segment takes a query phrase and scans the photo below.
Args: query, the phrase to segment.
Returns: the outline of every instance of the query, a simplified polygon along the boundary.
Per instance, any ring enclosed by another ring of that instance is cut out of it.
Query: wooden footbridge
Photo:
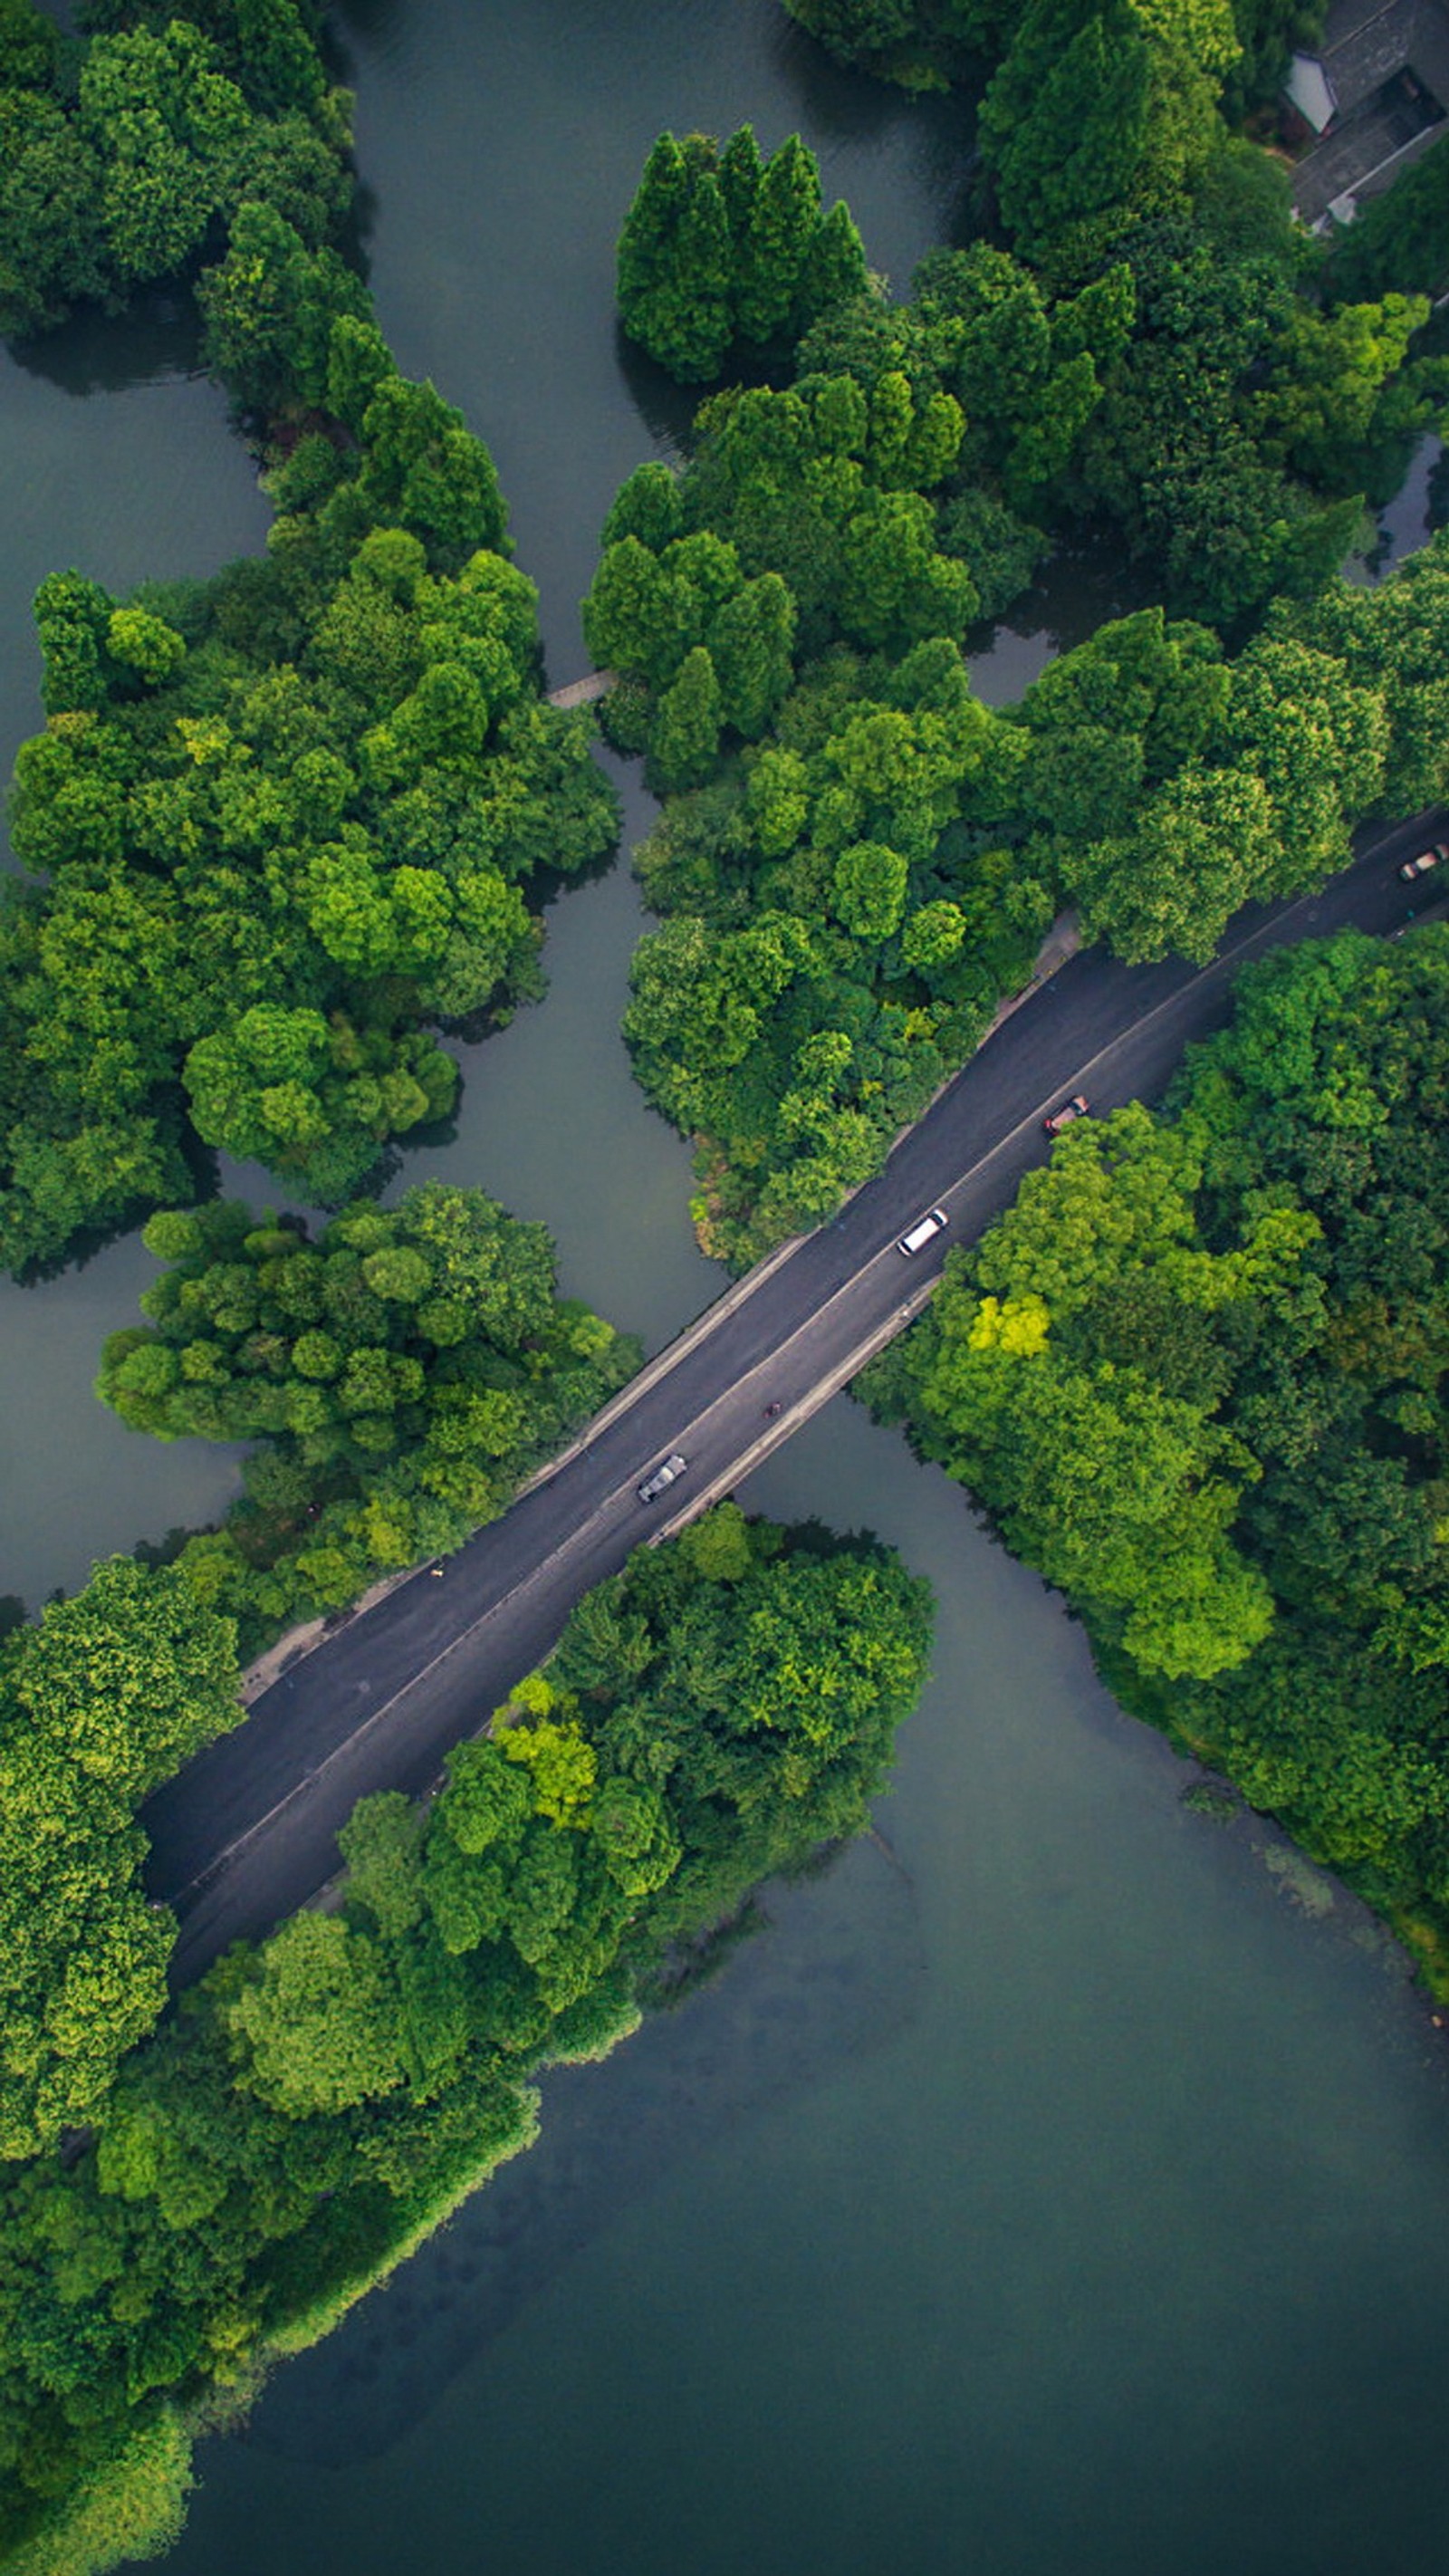
[[[561,709],[570,709],[599,700],[616,685],[617,675],[608,670],[591,672],[584,677],[548,694],[547,702]]]

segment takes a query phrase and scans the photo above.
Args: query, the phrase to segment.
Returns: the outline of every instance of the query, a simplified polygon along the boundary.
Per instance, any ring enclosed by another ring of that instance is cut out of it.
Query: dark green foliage
[[[360,1206],[333,1220],[313,1246],[299,1220],[260,1219],[234,1201],[152,1219],[147,1245],[173,1264],[141,1300],[151,1323],[109,1337],[96,1391],[130,1426],[159,1436],[261,1441],[246,1466],[247,1494],[224,1529],[188,1540],[177,1570],[199,1599],[237,1615],[249,1648],[288,1623],[350,1601],[372,1577],[449,1548],[504,1507],[523,1478],[622,1383],[637,1364],[637,1347],[579,1304],[554,1299],[552,1254],[544,1228],[514,1221],[481,1193],[429,1184],[410,1190],[391,1212]]]
[[[1449,1344],[1449,931],[1429,927],[1390,947],[1357,935],[1276,954],[1241,978],[1234,1027],[1190,1055],[1161,1121],[1138,1108],[1072,1130],[974,1252],[956,1258],[926,1321],[872,1372],[873,1396],[1000,1517],[1006,1536],[1080,1606],[1118,1689],[1391,1913],[1440,1971],[1449,1918],[1449,1568],[1445,1559]]]
[[[119,1559],[98,1567],[80,1596],[50,1605],[37,1626],[13,1629],[0,1656],[0,2157],[18,2158],[51,2146],[64,2126],[84,2124],[102,2110],[118,2058],[149,2032],[164,2003],[173,1920],[148,1908],[137,1881],[145,1843],[132,1818],[147,1792],[240,1715],[234,1624],[199,1605],[182,1577]]]
[[[1246,108],[1273,100],[1288,69],[1289,57],[1294,50],[1314,51],[1321,37],[1325,12],[1324,0],[1233,0],[1234,29],[1241,49],[1238,61],[1229,67],[1224,88],[1224,111],[1235,123]]]
[[[748,125],[720,145],[703,135],[657,138],[619,240],[618,297],[624,330],[682,382],[705,382],[719,375],[732,354],[785,347],[831,306],[861,294],[867,281],[861,240],[844,205],[822,210],[818,164],[796,135],[763,163]]]
[[[1007,233],[1027,255],[1044,248],[1059,231],[1126,197],[1141,167],[1149,140],[1152,67],[1149,43],[1129,0],[1031,0],[1015,41],[983,100],[979,144]]]
[[[928,257],[904,306],[874,291],[838,300],[798,343],[793,385],[735,388],[703,404],[684,472],[646,466],[619,493],[584,616],[593,659],[619,674],[606,728],[676,803],[638,857],[641,877],[668,926],[639,950],[626,1031],[648,1096],[697,1141],[701,1240],[740,1259],[829,1212],[974,1045],[1063,899],[1124,958],[1207,957],[1243,901],[1311,885],[1345,862],[1357,820],[1430,802],[1444,782],[1438,671],[1448,596],[1438,552],[1371,606],[1332,579],[1361,522],[1360,491],[1381,491],[1445,387],[1445,363],[1418,353],[1427,306],[1403,294],[1322,310],[1282,169],[1224,128],[1213,101],[1241,46],[1226,0],[1036,0],[1025,13],[946,25],[946,11],[805,13],[847,51],[973,46],[998,60],[982,122],[1002,210],[1037,265],[987,241]],[[1068,521],[1114,529],[1166,605],[1116,622],[1060,661],[1018,711],[973,705],[958,654],[970,620],[1009,605],[1049,542],[1037,529]],[[757,222],[768,179],[746,133],[708,168],[727,221]],[[1269,47],[1286,18],[1257,12],[1242,40]],[[672,146],[655,178],[684,190],[686,154]]]
[[[943,87],[946,74],[979,72],[983,63],[998,59],[1016,21],[1016,0],[785,0],[791,14],[836,55],[915,89]]]
[[[1035,572],[1050,549],[1050,540],[1042,531],[1024,522],[986,491],[968,491],[942,509],[938,521],[937,542],[941,551],[964,562],[977,595],[977,613],[984,620],[996,620],[1031,584]]]
[[[136,287],[194,264],[247,211],[254,241],[257,216],[268,211],[295,229],[313,253],[341,222],[351,198],[343,161],[348,141],[340,94],[329,93],[314,38],[292,0],[257,0],[198,25],[202,12],[171,11],[107,13],[107,26],[81,51],[73,81],[62,78],[66,49],[20,0],[9,0],[0,31],[0,326],[7,336],[49,329],[76,303],[96,298],[118,308]]]
[[[1371,200],[1333,246],[1326,279],[1329,294],[1338,300],[1381,297],[1391,291],[1438,296],[1449,281],[1449,140],[1439,141],[1383,194]]]
[[[226,381],[244,408],[270,418],[292,401],[311,410],[326,405],[332,324],[346,314],[365,321],[368,311],[367,291],[332,249],[310,249],[294,226],[272,205],[243,202],[231,226],[226,259],[205,273],[197,295],[206,323],[203,347],[207,364]]]
[[[533,2069],[561,2057],[600,2055],[628,2030],[670,1947],[732,1912],[755,1880],[860,1827],[925,1674],[929,1595],[875,1543],[749,1524],[728,1504],[678,1543],[639,1555],[576,1610],[548,1673],[522,1685],[487,1735],[453,1753],[447,1786],[424,1819],[394,1795],[366,1801],[343,1836],[350,1868],[341,1912],[301,1914],[258,1952],[234,1951],[149,2046],[132,2053],[86,2152],[13,2169],[0,2223],[0,2444],[8,2541],[38,2527],[83,2568],[109,2535],[138,2545],[173,2521],[185,2482],[186,2430],[226,2392],[248,2390],[267,2360],[311,2341],[534,2130]]]
[[[911,308],[862,319],[859,306],[836,310],[801,354],[801,369],[844,366],[871,381],[888,338],[918,391],[926,379],[955,394],[967,418],[957,471],[985,475],[1018,514],[1109,521],[1172,610],[1239,628],[1276,595],[1312,595],[1342,562],[1357,532],[1360,494],[1380,504],[1397,488],[1414,433],[1429,423],[1449,384],[1443,363],[1415,353],[1424,309],[1404,306],[1402,291],[1441,284],[1441,154],[1410,172],[1345,240],[1329,267],[1329,293],[1356,300],[1352,314],[1324,319],[1314,299],[1318,260],[1290,215],[1291,178],[1280,162],[1228,130],[1216,103],[1226,80],[1234,106],[1261,93],[1288,42],[1308,33],[1302,12],[1275,0],[1230,11],[1226,0],[1035,0],[1019,13],[987,14],[967,50],[996,64],[980,110],[981,161],[999,226],[1017,257],[982,243],[925,262]],[[948,9],[932,0],[862,34],[856,49],[907,76],[917,58],[956,68]],[[833,10],[819,19],[828,42],[842,36]],[[845,11],[868,30],[876,13]]]

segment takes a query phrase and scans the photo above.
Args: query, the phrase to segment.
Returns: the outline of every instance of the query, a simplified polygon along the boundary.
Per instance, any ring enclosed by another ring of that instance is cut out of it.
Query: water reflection
[[[96,309],[83,310],[56,331],[32,340],[8,343],[9,355],[22,373],[39,379],[72,396],[83,397],[196,376],[200,371],[200,317],[192,298],[158,289],[140,293],[125,313],[110,316]]]
[[[1423,544],[1435,528],[1449,519],[1449,460],[1442,438],[1430,433],[1417,442],[1402,485],[1392,501],[1378,515],[1378,539],[1368,559],[1373,575],[1380,577]]]
[[[999,707],[1015,702],[1056,656],[1081,644],[1106,620],[1123,616],[1148,602],[1147,586],[1101,541],[1063,545],[1045,562],[1033,583],[999,620],[974,631],[967,641],[966,661],[976,695],[988,706]]]
[[[927,1971],[915,1888],[882,1839],[866,1839],[830,1861],[828,1881],[764,1889],[741,1945],[726,1950],[717,1981],[660,2016],[602,2067],[560,2068],[545,2076],[541,2145],[507,2166],[348,2328],[279,2377],[249,2436],[257,2451],[337,2469],[372,2460],[428,2414],[455,2375],[480,2359],[570,2260],[634,2206],[647,2205],[678,2171],[771,2111],[811,2093],[901,2039],[921,2007]]]
[[[373,2576],[418,2558],[438,2576],[740,2576],[929,2576],[964,2567],[1004,2576],[1420,2575],[1449,2537],[1449,2503],[1426,2474],[1442,2412],[1449,2278],[1444,2068],[1399,1956],[1341,1891],[1322,1909],[1267,1863],[1270,1840],[1250,1819],[1225,1829],[1182,1808],[1185,1765],[1113,1706],[1061,1606],[974,1525],[964,1497],[841,1399],[768,1463],[745,1500],[777,1514],[867,1518],[938,1591],[932,1687],[904,1736],[884,1837],[769,1907],[773,1921],[680,2016],[645,2030],[605,2065],[546,2078],[543,2138],[316,2354],[280,2373],[239,2443],[211,2445],[175,2576],[246,2576],[260,2561],[331,2576]]]
[[[627,387],[641,423],[656,448],[674,457],[681,455],[689,444],[696,407],[705,388],[687,387],[676,382],[646,351],[628,337],[620,322],[615,323],[615,358],[620,376]]]

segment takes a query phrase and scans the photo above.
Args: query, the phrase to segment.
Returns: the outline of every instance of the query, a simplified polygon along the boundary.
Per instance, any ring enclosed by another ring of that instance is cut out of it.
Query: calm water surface
[[[39,665],[30,613],[33,591],[48,572],[75,566],[119,593],[143,580],[203,575],[262,544],[270,515],[247,453],[227,431],[225,398],[194,373],[194,332],[158,300],[120,324],[88,319],[28,352],[24,365],[0,346],[0,775],[8,779],[16,748],[40,724]],[[56,1282],[25,1288],[0,1278],[0,1592],[18,1593],[34,1608],[57,1585],[72,1590],[85,1580],[94,1557],[223,1510],[235,1486],[235,1454],[195,1441],[166,1446],[131,1434],[93,1400],[91,1386],[105,1333],[136,1321],[135,1299],[157,1268],[135,1236]]]
[[[1449,2106],[1437,2042],[1396,1954],[1360,1912],[1258,1825],[1215,1826],[1181,1808],[1182,1766],[1106,1698],[1061,1607],[976,1529],[962,1496],[838,1402],[749,1489],[760,1508],[872,1525],[901,1545],[941,1598],[934,1675],[879,1828],[825,1877],[769,1897],[770,1927],[707,1989],[598,2068],[547,2080],[544,2138],[321,2350],[281,2372],[243,2437],[212,2447],[176,2576],[645,2576],[974,2571],[981,2576],[1419,2576],[1449,2537],[1437,2463],[1449,2378]],[[680,425],[677,398],[618,350],[608,312],[612,238],[653,132],[753,119],[766,145],[801,127],[861,219],[871,259],[899,279],[958,219],[959,115],[889,98],[827,70],[765,0],[517,7],[517,0],[354,0],[348,11],[380,313],[405,366],[430,371],[494,444],[559,679],[582,662],[576,610],[614,483]],[[639,907],[622,872],[562,900],[550,927],[551,1000],[471,1055],[455,1136],[410,1156],[401,1175],[477,1181],[557,1234],[563,1283],[657,1344],[716,1284],[688,1234],[688,1152],[639,1102],[616,1033]],[[112,582],[210,567],[263,531],[250,470],[163,308],[139,335],[78,333],[0,381],[9,472],[0,481],[0,729],[13,744],[36,720],[27,595],[44,570],[72,561]],[[5,1434],[14,1444],[5,1589],[77,1580],[89,1553],[217,1507],[235,1461],[130,1438],[84,1396],[101,1332],[127,1320],[150,1265],[135,1239],[50,1287],[0,1291]],[[1070,567],[973,662],[983,694],[1004,698],[1114,601],[1090,567]]]
[[[1181,1808],[1182,1767],[1096,1686],[1079,1633],[1034,1581],[974,1528],[962,1497],[842,1402],[793,1443],[745,1497],[776,1512],[866,1517],[935,1582],[941,1605],[934,1685],[906,1735],[880,1829],[823,1880],[770,1898],[771,1926],[711,1988],[596,2068],[546,2080],[543,2139],[320,2350],[284,2370],[241,2439],[208,2451],[178,2576],[388,2576],[401,2563],[449,2576],[799,2576],[799,2570],[1000,2576],[1419,2576],[1449,2534],[1437,2463],[1449,2351],[1449,2099],[1398,1956],[1357,1910],[1256,1826],[1220,1827]]]

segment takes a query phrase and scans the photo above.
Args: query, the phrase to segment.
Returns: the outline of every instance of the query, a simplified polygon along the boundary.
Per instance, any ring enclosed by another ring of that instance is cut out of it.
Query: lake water
[[[1254,1823],[1224,1828],[1181,1807],[1182,1766],[1100,1691],[1076,1630],[1037,1582],[976,1530],[962,1496],[844,1401],[819,1418],[746,1493],[771,1511],[868,1519],[934,1581],[941,1607],[934,1677],[869,1840],[821,1880],[769,1898],[770,1925],[709,1988],[595,2068],[546,2080],[543,2138],[325,2345],[282,2371],[242,2437],[210,2448],[175,2576],[388,2576],[401,2564],[449,2576],[792,2576],[822,2568],[848,2576],[1225,2576],[1421,2576],[1449,2532],[1436,2472],[1449,2352],[1449,2103],[1437,2043],[1393,1949],[1358,1910]]]
[[[1449,2378],[1449,2108],[1440,2042],[1397,1954],[1362,1912],[1251,1819],[1221,1827],[1182,1808],[1183,1766],[1107,1698],[1062,1607],[979,1530],[962,1495],[838,1401],[747,1489],[758,1508],[874,1526],[934,1582],[941,1605],[933,1680],[870,1839],[823,1877],[768,1898],[768,1925],[705,1990],[597,2068],[547,2079],[543,2138],[322,2348],[280,2372],[243,2436],[209,2445],[178,2576],[802,2576],[1164,2576],[1421,2576],[1449,2536],[1437,2465]],[[614,232],[654,132],[753,119],[765,145],[800,126],[896,280],[958,221],[963,128],[955,108],[903,102],[830,70],[766,0],[554,0],[355,0],[348,10],[378,309],[404,366],[430,372],[495,447],[522,564],[539,583],[554,679],[583,667],[576,611],[613,486],[679,424],[678,397],[617,346],[608,302]],[[547,1003],[471,1054],[454,1138],[408,1157],[397,1184],[436,1173],[481,1184],[556,1233],[564,1284],[658,1345],[717,1287],[688,1230],[689,1153],[641,1104],[617,1037],[638,898],[621,870],[555,907]],[[135,331],[68,332],[27,371],[4,361],[0,731],[13,746],[37,715],[25,603],[43,571],[72,561],[112,582],[212,567],[265,526],[250,468],[164,306]],[[134,1237],[58,1283],[0,1291],[3,1437],[13,1445],[1,1590],[78,1581],[91,1553],[221,1507],[235,1460],[128,1436],[86,1394],[101,1333],[130,1319],[150,1263]],[[983,694],[1009,696],[1110,602],[1110,578],[1072,566],[975,661]]]

